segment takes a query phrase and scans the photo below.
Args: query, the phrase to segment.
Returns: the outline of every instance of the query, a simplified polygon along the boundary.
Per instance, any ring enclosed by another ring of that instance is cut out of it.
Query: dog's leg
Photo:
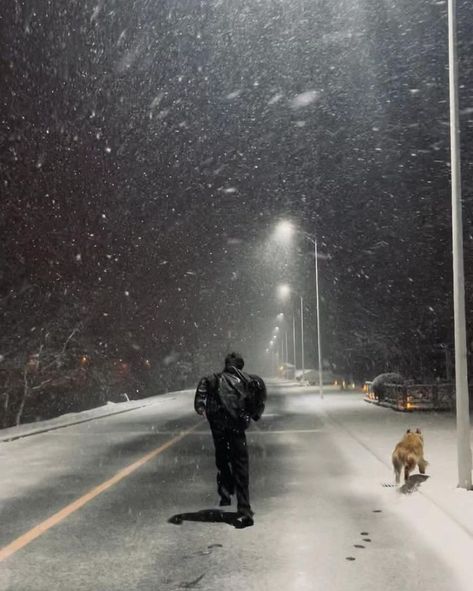
[[[401,470],[402,466],[398,459],[394,458],[392,460],[395,476],[395,481],[398,486],[400,484],[400,480]]]
[[[426,468],[426,467],[428,463],[426,460],[422,459],[421,459],[418,464],[420,474],[425,474]]]
[[[398,486],[400,483],[401,471],[399,470],[395,470],[395,481]]]
[[[404,469],[404,476],[405,482],[407,482],[409,478],[410,474],[414,469],[416,465],[416,461],[415,460],[412,456],[408,456],[406,460],[405,466]]]
[[[407,482],[409,478],[410,471],[409,470],[409,466],[406,464],[404,468],[404,481]]]

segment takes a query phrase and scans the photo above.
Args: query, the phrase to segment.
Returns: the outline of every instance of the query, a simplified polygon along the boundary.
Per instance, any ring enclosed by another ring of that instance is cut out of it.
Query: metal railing
[[[383,384],[383,395],[377,396],[372,389],[372,382],[365,382],[365,400],[368,402],[392,408],[396,410],[404,411],[423,410],[452,410],[455,406],[455,387],[454,383],[409,384]]]

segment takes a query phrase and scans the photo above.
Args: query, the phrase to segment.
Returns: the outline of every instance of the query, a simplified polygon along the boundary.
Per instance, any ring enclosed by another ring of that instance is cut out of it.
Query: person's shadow
[[[168,522],[176,525],[181,525],[184,521],[188,521],[212,523],[225,523],[238,529],[242,529],[249,526],[243,521],[241,521],[241,515],[236,512],[231,512],[214,509],[206,509],[195,512],[183,513],[174,515],[168,519]]]

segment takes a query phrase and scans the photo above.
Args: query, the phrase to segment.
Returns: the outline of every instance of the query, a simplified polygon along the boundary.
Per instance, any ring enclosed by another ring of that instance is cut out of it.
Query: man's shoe
[[[236,518],[235,525],[236,528],[241,529],[255,525],[254,524],[254,520],[252,516],[248,514],[242,514],[244,515],[240,515]]]
[[[254,513],[250,508],[245,510],[238,510],[238,516],[236,522],[237,523],[236,528],[242,528],[248,527],[254,525],[254,518],[253,520]]]
[[[248,516],[253,517],[254,515],[254,513],[251,508],[242,508],[238,507],[237,509],[238,515],[239,517]]]

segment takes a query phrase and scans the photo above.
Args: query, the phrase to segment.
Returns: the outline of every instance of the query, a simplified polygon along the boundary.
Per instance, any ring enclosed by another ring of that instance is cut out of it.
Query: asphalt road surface
[[[206,421],[193,413],[193,392],[164,397],[157,405],[0,445],[1,474],[0,591],[161,591],[185,589],[219,590],[349,591],[410,590],[447,591],[459,589],[449,562],[420,537],[417,530],[392,509],[393,490],[385,486],[386,472],[378,460],[337,422],[337,406],[332,404],[329,413],[315,391],[280,383],[270,385],[266,415],[247,432],[250,450],[250,489],[256,525],[241,530],[235,527],[231,510],[224,514],[216,510],[217,499],[212,442]]]

